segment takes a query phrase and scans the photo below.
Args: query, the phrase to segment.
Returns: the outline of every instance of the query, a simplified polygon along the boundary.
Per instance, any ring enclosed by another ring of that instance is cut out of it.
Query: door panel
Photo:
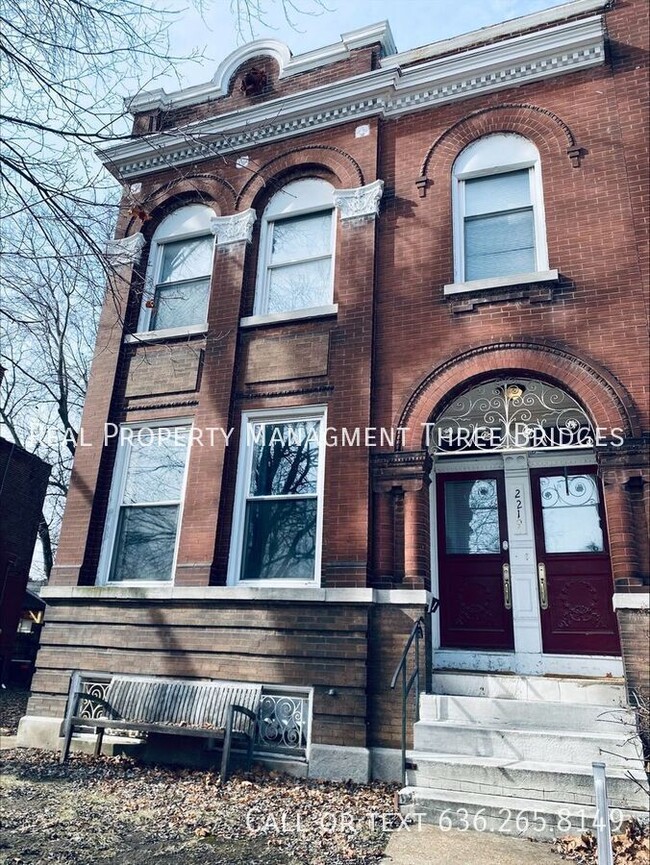
[[[504,592],[504,565],[508,565],[508,557],[502,546],[507,538],[503,473],[499,471],[444,474],[437,475],[437,494],[440,601],[442,646],[446,648],[462,648],[508,650],[514,649],[512,617],[509,586],[507,598]]]
[[[531,470],[538,570],[546,578],[547,603],[540,597],[543,649],[545,653],[619,655],[620,649],[616,617],[612,607],[613,585],[603,508],[595,469],[586,467],[578,469],[551,468]]]

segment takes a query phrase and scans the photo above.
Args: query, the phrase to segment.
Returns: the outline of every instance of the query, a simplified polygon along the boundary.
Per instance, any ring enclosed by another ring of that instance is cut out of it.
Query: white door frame
[[[537,565],[529,468],[565,466],[591,466],[595,464],[594,452],[553,450],[532,452],[516,451],[468,457],[457,455],[434,458],[430,496],[432,593],[439,597],[438,551],[437,547],[436,476],[450,472],[471,472],[497,470],[504,472],[509,551],[512,586],[512,605],[515,648],[512,652],[441,648],[440,611],[432,615],[433,669],[478,670],[536,675],[623,676],[622,658],[609,656],[544,654],[543,650],[537,580]]]

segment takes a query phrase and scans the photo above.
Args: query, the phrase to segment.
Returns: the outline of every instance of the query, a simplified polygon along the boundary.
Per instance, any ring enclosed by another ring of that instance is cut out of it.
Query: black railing
[[[426,616],[422,616],[414,623],[391,681],[391,689],[394,689],[401,674],[402,688],[402,706],[401,715],[402,719],[401,742],[401,778],[403,787],[406,781],[407,704],[410,692],[415,686],[415,721],[419,721],[421,684],[420,665],[420,641],[424,640],[425,654],[425,693],[431,691],[432,682],[431,615],[439,608],[439,599],[432,597],[426,612]],[[409,677],[407,671],[409,652],[414,645],[414,668]]]

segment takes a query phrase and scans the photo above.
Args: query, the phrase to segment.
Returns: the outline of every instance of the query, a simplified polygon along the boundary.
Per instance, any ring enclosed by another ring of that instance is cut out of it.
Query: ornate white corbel
[[[115,266],[135,264],[139,259],[146,242],[144,235],[140,231],[136,234],[119,239],[107,241],[105,248],[105,255],[111,265]]]
[[[361,187],[346,189],[339,189],[334,191],[334,204],[339,210],[342,220],[367,217],[374,218],[378,215],[380,202],[384,187],[384,181],[380,179]]]
[[[216,237],[217,246],[224,246],[242,241],[246,242],[250,242],[252,238],[253,225],[256,219],[256,213],[254,209],[250,208],[245,211],[227,216],[213,217],[210,222],[210,227],[212,232]]]

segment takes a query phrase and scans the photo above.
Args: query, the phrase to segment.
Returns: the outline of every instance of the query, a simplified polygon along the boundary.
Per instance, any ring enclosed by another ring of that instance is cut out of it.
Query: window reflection
[[[446,550],[447,554],[491,554],[500,552],[500,542],[497,488],[497,481],[493,478],[474,480],[444,481]]]
[[[547,553],[594,552],[602,552],[604,548],[603,530],[600,521],[598,488],[595,477],[590,475],[555,475],[540,478],[540,487],[545,548]]]

